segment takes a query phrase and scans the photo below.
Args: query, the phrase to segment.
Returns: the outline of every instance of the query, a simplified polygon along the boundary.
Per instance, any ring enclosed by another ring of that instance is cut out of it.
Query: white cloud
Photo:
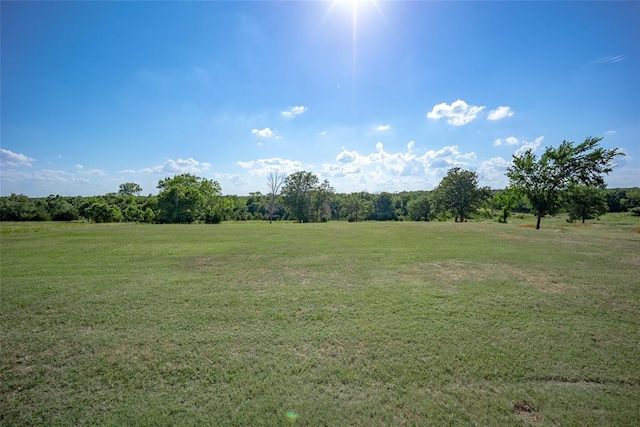
[[[385,124],[387,125],[380,125],[374,128],[376,129],[373,129],[377,132],[383,132],[388,131],[391,129],[391,125],[389,124]]]
[[[291,107],[286,110],[281,112],[281,115],[286,118],[292,118],[298,116],[302,114],[306,111],[308,110],[308,108],[304,106],[293,106],[295,107]]]
[[[390,153],[384,150],[384,146],[380,141],[376,145],[376,151],[368,154],[361,154],[356,151],[350,151],[345,149],[336,156],[337,164],[324,164],[322,172],[329,176],[343,176],[362,171],[366,173],[387,174],[391,176],[422,177],[429,171],[444,169],[456,166],[466,166],[470,160],[475,159],[475,153],[461,153],[457,146],[448,146],[438,150],[430,150],[422,155],[414,154],[415,142],[411,140],[407,145],[407,152]]]
[[[533,151],[537,150],[540,146],[544,140],[544,136],[538,136],[533,142],[523,141],[522,140],[522,144],[514,153],[514,155],[518,156],[524,154],[527,150],[531,149]]]
[[[277,158],[271,158],[267,159],[261,159],[244,162],[239,160],[237,163],[241,168],[248,169],[251,175],[262,176],[266,176],[271,172],[278,171],[287,175],[294,172],[299,171],[304,169],[302,163],[299,161]]]
[[[170,159],[163,165],[159,165],[149,168],[142,169],[141,172],[147,173],[160,174],[169,173],[176,174],[189,173],[194,174],[201,173],[209,169],[210,165],[209,163],[196,161],[192,158],[184,159],[180,158],[176,160]]]
[[[476,119],[478,114],[486,107],[484,106],[476,106],[468,105],[464,100],[456,100],[450,105],[443,103],[435,105],[431,111],[427,114],[427,118],[435,120],[438,120],[442,118],[447,118],[447,123],[456,126],[462,126]]]
[[[478,175],[483,184],[491,187],[492,188],[502,188],[506,187],[508,180],[505,175],[510,162],[501,157],[496,157],[491,159],[481,162],[477,170]]]
[[[0,148],[0,165],[4,167],[31,167],[34,159],[20,153],[15,153],[9,150],[4,149]]]
[[[265,128],[260,130],[258,129],[252,129],[251,133],[260,137],[267,138],[271,137],[273,135],[273,131],[268,127]]]
[[[508,145],[515,145],[519,143],[519,140],[515,137],[511,136],[504,139],[499,138],[494,141],[494,145],[499,146],[503,144],[504,143]]]
[[[618,132],[615,130],[608,130],[604,133],[607,134],[615,134]]]
[[[490,112],[487,118],[487,120],[499,120],[504,118],[513,116],[514,114],[513,110],[511,110],[511,108],[507,106],[501,106],[496,109],[491,111]]]

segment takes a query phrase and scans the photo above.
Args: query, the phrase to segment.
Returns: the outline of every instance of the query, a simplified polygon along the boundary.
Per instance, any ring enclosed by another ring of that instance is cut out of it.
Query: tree
[[[376,197],[374,204],[374,211],[372,215],[373,219],[379,221],[396,220],[397,218],[393,201],[391,193],[383,192]]]
[[[142,187],[138,184],[129,182],[127,183],[120,184],[118,194],[121,195],[130,196],[139,195],[142,191]]]
[[[158,197],[159,221],[167,223],[190,223],[198,220],[202,220],[208,223],[216,223],[222,221],[222,213],[220,212],[219,201],[221,194],[221,188],[218,182],[195,176],[191,174],[185,173],[160,180],[157,186],[160,190]]]
[[[342,215],[350,222],[354,222],[363,221],[371,215],[373,211],[373,203],[365,197],[368,195],[365,193],[351,193],[344,198],[341,208]]]
[[[272,222],[274,213],[276,209],[276,204],[279,196],[280,190],[285,181],[286,176],[278,171],[273,171],[268,174],[269,201],[268,202],[269,220],[270,224]]]
[[[431,214],[431,205],[428,196],[422,195],[417,198],[409,200],[407,204],[408,215],[411,220],[418,221],[422,220],[429,221]]]
[[[449,170],[447,174],[433,191],[431,196],[437,212],[443,213],[449,211],[453,213],[456,221],[464,222],[468,215],[474,212],[482,202],[490,196],[490,190],[486,187],[478,188],[478,177],[476,172],[461,169],[460,167],[456,167]]]
[[[285,178],[282,191],[283,203],[293,218],[302,223],[310,221],[311,199],[312,195],[318,184],[318,177],[310,172],[300,171],[290,175]]]
[[[335,192],[327,180],[325,180],[313,190],[312,204],[312,208],[315,214],[315,219],[319,222],[327,222],[331,217],[332,210],[331,207],[331,198]]]
[[[517,206],[520,201],[522,197],[519,191],[515,189],[511,188],[507,188],[494,194],[492,202],[494,206],[498,208],[501,212],[497,222],[503,223],[507,223],[508,218],[511,214],[512,210]]]
[[[119,222],[123,220],[123,215],[121,209],[117,206],[108,204],[104,202],[95,202],[87,209],[86,213],[89,219],[97,223]]]
[[[597,187],[576,185],[569,188],[565,196],[565,205],[569,217],[568,221],[573,222],[580,219],[583,224],[588,219],[597,218],[607,212],[607,205],[606,198],[602,189]]]
[[[602,138],[589,137],[582,143],[575,146],[573,142],[563,141],[558,148],[548,147],[539,159],[530,149],[518,156],[514,154],[512,164],[508,169],[507,176],[510,181],[510,186],[520,190],[528,199],[537,218],[536,229],[540,228],[541,219],[548,215],[553,215],[559,212],[563,202],[562,194],[575,185],[599,186],[604,185],[604,176],[613,170],[612,160],[618,155],[624,155],[616,148],[607,150],[597,145]]]

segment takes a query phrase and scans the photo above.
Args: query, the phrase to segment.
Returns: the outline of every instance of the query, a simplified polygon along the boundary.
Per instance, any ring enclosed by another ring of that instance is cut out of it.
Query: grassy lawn
[[[560,219],[543,219],[542,230],[532,230],[533,218],[513,218],[509,224],[416,222],[298,224],[254,222],[212,225],[164,225],[53,223],[1,224],[1,274],[0,425],[331,425],[557,425],[561,426],[640,425],[640,219],[609,215],[596,224],[572,225]]]

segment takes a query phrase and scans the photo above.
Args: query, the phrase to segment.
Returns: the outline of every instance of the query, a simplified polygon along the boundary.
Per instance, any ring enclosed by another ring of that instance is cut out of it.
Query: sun
[[[331,3],[321,22],[324,22],[327,17],[333,13],[350,14],[353,56],[353,68],[354,78],[356,71],[357,45],[359,22],[359,17],[360,15],[364,16],[364,13],[359,13],[359,11],[373,6],[381,17],[386,21],[384,14],[378,3],[378,0],[331,0]]]

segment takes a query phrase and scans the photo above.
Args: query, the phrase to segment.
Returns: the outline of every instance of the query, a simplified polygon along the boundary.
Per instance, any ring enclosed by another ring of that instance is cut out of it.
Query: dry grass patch
[[[463,283],[475,283],[480,284],[495,283],[519,283],[532,287],[541,292],[562,293],[575,289],[575,287],[568,284],[564,276],[554,272],[526,269],[503,263],[475,263],[459,261],[446,261],[442,262],[425,263],[406,266],[399,273],[400,275],[421,278],[430,283],[436,283],[442,285],[455,285]]]

